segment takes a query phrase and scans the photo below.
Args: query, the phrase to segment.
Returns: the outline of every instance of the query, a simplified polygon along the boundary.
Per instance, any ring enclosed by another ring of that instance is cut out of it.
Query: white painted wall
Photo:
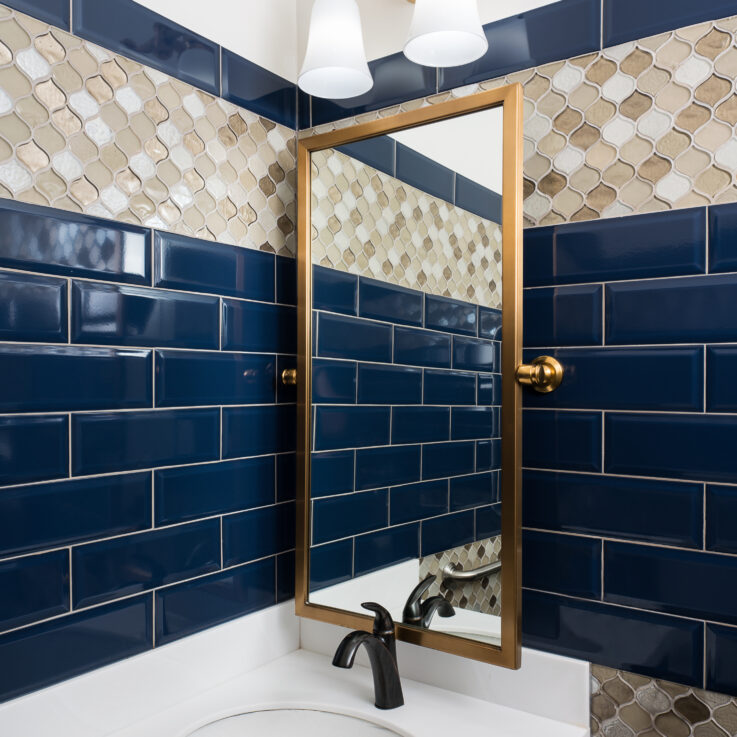
[[[244,57],[292,81],[296,81],[306,45],[312,0],[136,0],[142,5],[193,30]],[[362,20],[367,57],[371,60],[402,50],[409,27],[414,6],[406,0],[358,0]],[[487,23],[558,1],[554,0],[478,0],[482,23]]]

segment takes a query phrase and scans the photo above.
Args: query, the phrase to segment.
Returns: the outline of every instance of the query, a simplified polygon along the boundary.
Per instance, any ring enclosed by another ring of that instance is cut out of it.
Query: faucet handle
[[[405,605],[403,613],[403,622],[406,624],[420,624],[422,617],[422,607],[421,598],[436,580],[436,575],[430,573],[426,578],[419,582],[410,594]]]
[[[375,613],[373,630],[373,634],[380,636],[394,635],[394,622],[391,615],[388,610],[378,603],[370,602],[365,602],[360,605],[366,609]]]

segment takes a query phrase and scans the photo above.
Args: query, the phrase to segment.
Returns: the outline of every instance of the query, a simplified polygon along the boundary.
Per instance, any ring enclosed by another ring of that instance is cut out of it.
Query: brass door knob
[[[531,387],[536,391],[540,393],[548,393],[553,391],[559,387],[562,381],[564,372],[562,365],[554,358],[549,356],[539,356],[533,360],[531,364],[523,364],[517,367],[516,378],[520,384]]]
[[[293,386],[297,384],[297,369],[292,368],[290,369],[284,369],[281,373],[281,380],[283,385],[289,386]]]

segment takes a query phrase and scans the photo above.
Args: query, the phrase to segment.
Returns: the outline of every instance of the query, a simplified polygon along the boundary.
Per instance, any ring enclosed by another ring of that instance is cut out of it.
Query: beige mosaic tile
[[[427,592],[428,597],[438,594],[443,595],[453,606],[492,615],[501,616],[501,573],[492,574],[476,581],[454,584],[449,587],[443,586],[439,572],[449,563],[459,564],[465,569],[471,569],[497,561],[501,554],[501,535],[492,537],[420,559],[419,581],[432,574],[439,576]]]
[[[499,225],[425,193],[336,150],[330,149],[312,155],[312,257],[313,263],[431,293],[496,308],[501,308],[501,230]]]
[[[737,699],[727,696],[665,681],[645,677],[593,664],[591,668],[591,736],[596,737],[734,737],[737,733]]]
[[[295,254],[295,132],[160,73],[0,5],[0,195],[31,202],[283,254]]]

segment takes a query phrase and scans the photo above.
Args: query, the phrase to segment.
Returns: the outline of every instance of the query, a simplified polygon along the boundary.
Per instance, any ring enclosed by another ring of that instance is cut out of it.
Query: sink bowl
[[[402,733],[397,732],[362,718],[331,712],[307,709],[287,708],[249,712],[221,719],[204,726],[191,733],[188,737],[293,737],[298,734],[302,737],[344,737],[349,734],[353,737],[403,737]]]

